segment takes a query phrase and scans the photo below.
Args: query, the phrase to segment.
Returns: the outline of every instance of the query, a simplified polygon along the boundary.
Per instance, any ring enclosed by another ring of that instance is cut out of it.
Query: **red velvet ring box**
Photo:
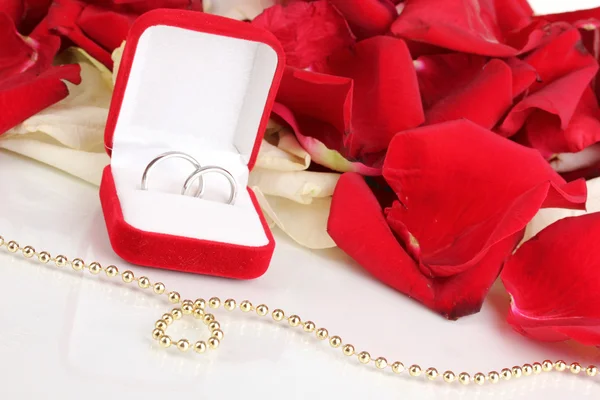
[[[100,192],[101,202],[113,250],[124,260],[138,265],[249,280],[262,275],[267,269],[274,250],[274,240],[254,195],[247,187],[248,176],[256,159],[283,71],[284,57],[279,43],[272,34],[246,23],[197,12],[174,10],[155,10],[141,16],[132,27],[120,66],[105,132],[105,144],[112,161],[104,171]],[[148,190],[140,190],[143,170],[154,158],[168,151],[183,151],[197,159],[202,166],[215,165],[227,169],[237,180],[238,194],[234,205],[226,204],[230,191],[229,181],[215,173],[204,175],[205,195],[201,198],[180,194],[183,183],[194,170],[193,165],[184,160],[170,159],[157,164],[148,174]]]

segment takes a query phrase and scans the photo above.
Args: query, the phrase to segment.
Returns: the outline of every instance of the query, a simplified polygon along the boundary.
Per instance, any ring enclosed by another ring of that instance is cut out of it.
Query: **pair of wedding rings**
[[[236,198],[238,189],[236,180],[230,172],[222,167],[214,166],[203,166],[193,157],[186,153],[175,151],[171,151],[162,154],[153,159],[146,167],[143,173],[141,181],[141,190],[148,190],[148,175],[151,169],[160,162],[170,158],[178,158],[186,160],[194,166],[195,170],[189,175],[185,181],[181,191],[181,195],[187,195],[189,189],[196,180],[200,183],[193,195],[199,198],[203,197],[205,190],[204,179],[204,175],[211,173],[216,173],[225,177],[228,181],[230,185],[230,195],[227,204],[233,204]]]

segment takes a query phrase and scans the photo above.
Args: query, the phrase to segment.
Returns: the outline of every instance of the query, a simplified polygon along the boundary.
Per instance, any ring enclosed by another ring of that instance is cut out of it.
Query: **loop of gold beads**
[[[220,298],[214,297],[209,299],[183,300],[178,292],[174,291],[167,292],[164,284],[160,282],[152,283],[148,277],[135,278],[134,273],[130,271],[119,272],[118,268],[113,265],[103,268],[100,263],[94,262],[87,264],[79,257],[70,261],[63,254],[53,257],[46,251],[37,252],[32,246],[21,247],[16,241],[6,241],[0,235],[0,247],[5,247],[11,253],[20,252],[26,258],[31,259],[35,256],[40,262],[45,264],[52,260],[57,267],[69,266],[76,271],[87,269],[95,275],[104,270],[108,277],[120,277],[124,283],[136,282],[140,289],[151,288],[153,293],[160,295],[165,294],[170,302],[177,305],[172,311],[164,314],[154,325],[151,336],[162,347],[167,348],[172,346],[183,352],[193,349],[197,353],[203,354],[209,349],[217,349],[224,338],[224,333],[214,315],[206,312],[206,307],[217,309],[222,305],[227,310],[232,311],[238,308],[245,313],[253,311],[261,317],[269,315],[269,308],[264,304],[254,307],[250,301],[244,300],[238,304],[234,299],[228,299],[222,302]],[[456,373],[450,370],[444,372],[440,375],[444,382],[451,383],[457,381],[465,385],[472,383],[482,385],[487,382],[494,384],[502,379],[507,380],[553,371],[561,372],[566,371],[591,377],[598,377],[598,367],[592,364],[585,368],[579,363],[575,362],[568,364],[562,360],[555,361],[545,360],[544,361],[501,369],[500,372],[492,371],[486,374],[479,372],[472,375],[466,372]],[[341,348],[343,355],[356,357],[361,364],[373,363],[376,368],[383,370],[389,368],[397,375],[405,371],[405,365],[399,361],[389,363],[385,357],[372,358],[368,351],[357,351],[352,344],[344,343],[339,335],[330,336],[328,330],[322,327],[318,328],[313,321],[303,321],[299,316],[291,314],[288,318],[282,309],[274,309],[270,314],[275,322],[287,322],[290,327],[300,327],[307,333],[314,333],[317,340],[327,340],[332,348]],[[184,338],[175,341],[165,333],[169,325],[187,315],[202,320],[208,328],[210,335],[206,341],[200,340],[193,343]],[[411,377],[420,377],[424,369],[420,365],[414,364],[406,369]],[[424,371],[424,376],[431,381],[436,380],[440,374],[436,368],[430,367]]]

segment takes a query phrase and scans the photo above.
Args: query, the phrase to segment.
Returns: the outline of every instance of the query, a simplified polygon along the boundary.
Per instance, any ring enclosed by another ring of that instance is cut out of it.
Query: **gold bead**
[[[227,310],[231,311],[235,309],[236,307],[236,303],[234,299],[227,299],[224,303],[224,308]]]
[[[95,275],[99,273],[102,269],[101,265],[95,261],[88,266],[90,272]]]
[[[301,322],[301,321],[300,317],[296,315],[293,315],[288,318],[289,326],[290,324],[293,328],[294,327],[298,326]]]
[[[224,336],[224,332],[219,329],[217,329],[212,332],[211,336],[220,340],[222,340]]]
[[[375,360],[375,364],[378,369],[382,369],[386,368],[388,364],[387,360],[383,357],[380,357]]]
[[[191,315],[194,309],[192,305],[188,304],[183,304],[181,307],[183,314],[187,315]]]
[[[197,341],[194,345],[194,351],[196,351],[198,353],[203,353],[206,351],[207,347],[206,343],[203,341]]]
[[[435,380],[438,376],[439,375],[437,369],[433,368],[428,368],[425,372],[426,375],[429,380]]]
[[[1,235],[0,237],[0,246],[4,245],[5,241],[5,240]]]
[[[134,279],[134,273],[131,271],[128,270],[122,273],[122,278],[123,282],[127,283],[131,283]]]
[[[402,373],[404,370],[405,369],[403,363],[397,361],[392,364],[392,371],[397,374]]]
[[[106,275],[109,277],[114,277],[118,275],[118,271],[119,272],[117,267],[113,265],[109,265],[105,270]]]
[[[512,369],[512,376],[516,378],[520,378],[522,375],[522,371],[521,367],[517,366],[513,366]]]
[[[485,375],[482,373],[476,373],[473,379],[475,383],[479,385],[483,385],[485,382]]]
[[[371,357],[369,353],[365,351],[364,351],[358,354],[358,360],[363,364],[367,364],[371,359]]]
[[[319,340],[323,340],[327,339],[329,334],[328,333],[327,329],[323,328],[319,328],[316,332],[316,336]]]
[[[65,256],[61,255],[60,255],[55,258],[55,265],[58,267],[63,267],[67,264],[68,260]],[[10,243],[9,244],[10,246]]]
[[[173,323],[174,319],[172,315],[168,313],[164,313],[161,318],[167,325],[171,325]]]
[[[563,360],[559,360],[554,363],[554,367],[557,371],[562,372],[566,370],[567,365]]]
[[[145,289],[149,287],[150,286],[150,282],[149,278],[143,276],[138,279],[138,286],[143,289]]]
[[[250,301],[246,300],[245,300],[240,303],[240,310],[244,312],[248,312],[252,310],[252,304]]]
[[[329,341],[330,345],[334,348],[337,348],[341,346],[342,342],[341,338],[338,336],[332,336]]]
[[[188,299],[181,301],[182,306],[185,305],[187,305],[193,308],[194,308],[194,305],[192,301]]]
[[[189,341],[185,339],[182,339],[177,342],[177,347],[180,351],[184,352],[188,350],[190,346],[190,342]]]
[[[411,365],[408,370],[410,375],[414,377],[416,377],[420,375],[421,373],[421,367],[418,365]]]
[[[219,307],[221,303],[220,299],[217,297],[212,297],[208,302],[210,308],[215,308],[215,309]]]
[[[178,308],[176,308],[172,310],[171,313],[174,319],[177,320],[181,319],[183,315],[182,310]]]
[[[277,309],[272,312],[272,316],[275,321],[281,321],[285,317],[285,313],[280,309]]]
[[[165,331],[167,327],[168,326],[166,322],[164,320],[160,319],[155,323],[155,327],[158,329]]]
[[[529,376],[533,373],[533,369],[532,365],[528,364],[524,364],[522,368],[523,374],[523,375],[528,376]]]
[[[72,268],[77,271],[79,271],[83,269],[85,265],[84,261],[80,259],[74,259],[71,264]]]
[[[213,321],[209,323],[208,327],[211,332],[216,330],[220,329],[220,325],[219,322],[215,321]]]
[[[180,295],[178,292],[174,291],[173,291],[168,294],[168,298],[171,303],[175,304],[179,302],[180,300]]]
[[[19,249],[19,245],[18,243],[14,241],[9,241],[7,245],[7,248],[9,252],[14,253],[18,251]]]
[[[204,299],[200,298],[198,299],[196,299],[193,304],[194,306],[194,308],[198,308],[203,309],[206,307],[206,302]]]
[[[308,322],[305,322],[303,327],[304,331],[309,332],[313,332],[316,328],[315,324],[311,321],[306,321]]]
[[[460,372],[458,379],[460,383],[464,385],[468,385],[470,382],[470,376],[468,373],[462,372],[461,374]]]
[[[552,361],[548,360],[546,360],[542,362],[542,369],[544,372],[548,372],[552,370],[554,365]]]
[[[214,337],[212,337],[208,339],[208,344],[210,348],[214,349],[218,348],[219,344],[220,344],[220,340]]]
[[[154,293],[159,294],[163,294],[166,289],[164,284],[160,282],[158,282],[153,285],[153,289]]]
[[[450,383],[454,382],[456,378],[455,374],[451,371],[447,371],[443,373],[443,378],[445,382]]]
[[[157,328],[153,330],[152,335],[153,339],[157,340],[162,336],[164,335],[164,331],[160,329]]]
[[[512,376],[512,372],[510,369],[506,368],[505,368],[501,370],[500,375],[502,379],[506,380],[510,380]]]
[[[199,319],[203,318],[205,314],[204,310],[199,308],[194,308],[193,313],[194,318]]]
[[[262,304],[256,308],[256,313],[260,316],[265,316],[268,312],[268,308],[266,305]]]
[[[347,345],[344,345],[342,350],[343,352],[346,356],[351,356],[355,353],[355,349],[353,345],[349,344],[345,344]]]
[[[488,375],[488,378],[491,383],[498,383],[500,378],[500,374],[499,373],[495,371],[491,371]]]
[[[543,369],[542,370],[542,365],[539,363],[537,362],[532,365],[534,374],[539,374],[541,373]]]
[[[215,319],[213,314],[205,314],[203,317],[203,322],[207,325],[211,323]]]
[[[50,261],[51,257],[49,253],[44,251],[38,254],[38,260],[43,263],[46,263]]]
[[[169,336],[165,335],[164,335],[159,338],[159,343],[162,347],[167,348],[171,346],[172,342],[171,338]]]
[[[571,373],[575,374],[579,374],[580,373],[582,368],[580,364],[576,362],[575,362],[570,365],[570,369]]]
[[[598,373],[598,367],[597,367],[594,365],[589,365],[586,370],[586,374],[591,377],[593,377],[597,375]]]
[[[30,258],[35,254],[35,250],[34,248],[30,246],[25,246],[22,251],[25,258]]]

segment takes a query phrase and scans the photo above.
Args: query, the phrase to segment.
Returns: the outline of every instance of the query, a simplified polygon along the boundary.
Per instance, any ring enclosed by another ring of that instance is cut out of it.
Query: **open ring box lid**
[[[249,24],[202,13],[177,10],[155,10],[138,17],[130,32],[119,70],[105,132],[105,144],[112,161],[104,172],[100,192],[102,206],[112,247],[122,259],[138,265],[241,279],[255,278],[263,274],[268,267],[274,248],[274,240],[254,195],[247,187],[248,176],[257,156],[284,67],[284,56],[279,43],[272,34]],[[214,173],[204,175],[205,193],[202,198],[180,195],[184,180],[196,170],[187,160],[169,159],[157,164],[148,174],[148,191],[141,190],[141,179],[144,169],[154,158],[168,151],[180,151],[191,155],[203,166],[215,165],[227,169],[237,180],[238,194],[235,203],[229,206],[230,183],[222,176]]]

